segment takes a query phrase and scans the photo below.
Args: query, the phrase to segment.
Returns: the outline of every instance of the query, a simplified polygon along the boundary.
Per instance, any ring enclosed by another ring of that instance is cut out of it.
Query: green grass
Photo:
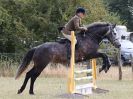
[[[25,91],[20,95],[18,95],[16,94],[18,89],[19,89],[22,83],[24,78],[20,78],[19,80],[14,80],[14,78],[6,78],[1,77],[0,80],[0,99],[88,99],[88,97],[76,97],[69,95],[69,97],[64,95],[67,94],[67,78],[46,78],[42,77],[38,78],[35,84],[35,94],[37,95],[32,96],[28,94],[29,87],[29,83]],[[109,90],[109,92],[105,94],[104,93],[98,94],[96,94],[90,95],[89,99],[133,99],[133,81],[131,80],[118,81],[116,80],[98,80],[97,83],[98,87]]]

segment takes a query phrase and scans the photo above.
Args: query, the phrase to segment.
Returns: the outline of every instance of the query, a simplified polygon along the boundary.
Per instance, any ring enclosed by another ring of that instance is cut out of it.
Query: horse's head
[[[88,30],[86,31],[86,35],[88,35],[92,38],[99,43],[105,38],[107,38],[115,47],[119,48],[121,45],[118,39],[116,39],[116,34],[115,36],[116,32],[115,34],[114,29],[116,25],[114,24],[102,22],[97,22],[93,23],[87,26]]]
[[[114,29],[116,25],[117,24],[109,24],[107,33],[106,34],[106,38],[117,48],[119,48],[121,45],[119,41],[116,37],[116,33],[115,33]]]

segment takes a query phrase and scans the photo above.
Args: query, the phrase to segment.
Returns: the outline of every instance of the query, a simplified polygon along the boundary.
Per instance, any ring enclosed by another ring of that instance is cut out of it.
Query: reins
[[[84,31],[83,36],[84,37],[88,36],[92,39],[94,40],[92,41],[96,41],[94,42],[98,43],[98,40],[94,39],[95,35],[96,36],[101,39],[99,40],[102,40],[104,38],[106,37],[104,36],[106,36],[110,33],[111,29],[110,25],[109,28],[109,29],[106,34],[102,36],[101,35],[97,33],[98,34],[88,33]],[[101,45],[101,42],[98,44]],[[81,33],[81,35],[82,35],[82,34]]]

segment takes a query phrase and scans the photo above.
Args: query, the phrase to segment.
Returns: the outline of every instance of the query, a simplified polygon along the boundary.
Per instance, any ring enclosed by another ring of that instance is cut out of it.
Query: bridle
[[[111,28],[112,29],[110,25],[109,28],[108,32],[104,35],[106,36],[111,32]],[[114,41],[112,42],[115,42],[119,39],[116,38],[112,40]],[[114,31],[114,29],[112,30],[113,31]],[[113,35],[114,35],[114,34],[113,33]]]
[[[101,35],[97,33],[96,35],[101,39],[104,39],[108,34],[109,36],[109,32],[110,34],[112,30],[113,32],[112,27],[113,26],[108,26],[109,30],[102,36]],[[93,39],[94,36],[93,33],[91,34],[88,35]],[[83,37],[87,36],[87,34],[84,30]],[[119,40],[115,38],[114,40],[113,38],[113,42],[116,42],[116,40]],[[94,41],[96,41],[95,38]],[[112,35],[114,35],[113,33]]]

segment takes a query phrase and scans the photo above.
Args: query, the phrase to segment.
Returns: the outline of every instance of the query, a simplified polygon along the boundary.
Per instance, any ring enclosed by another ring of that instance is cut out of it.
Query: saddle
[[[58,38],[57,42],[61,44],[71,43],[68,39],[64,38]]]
[[[70,63],[71,51],[71,43],[68,39],[64,38],[61,38],[56,41],[61,44],[65,44],[67,51],[67,55],[66,58],[67,56],[68,66]]]
[[[64,38],[60,38],[60,40],[59,38],[57,42],[61,44],[65,44],[67,50],[67,54],[68,66],[70,64],[71,52],[71,43],[68,39]],[[77,44],[75,45],[75,49],[76,51],[79,47],[78,41]]]

